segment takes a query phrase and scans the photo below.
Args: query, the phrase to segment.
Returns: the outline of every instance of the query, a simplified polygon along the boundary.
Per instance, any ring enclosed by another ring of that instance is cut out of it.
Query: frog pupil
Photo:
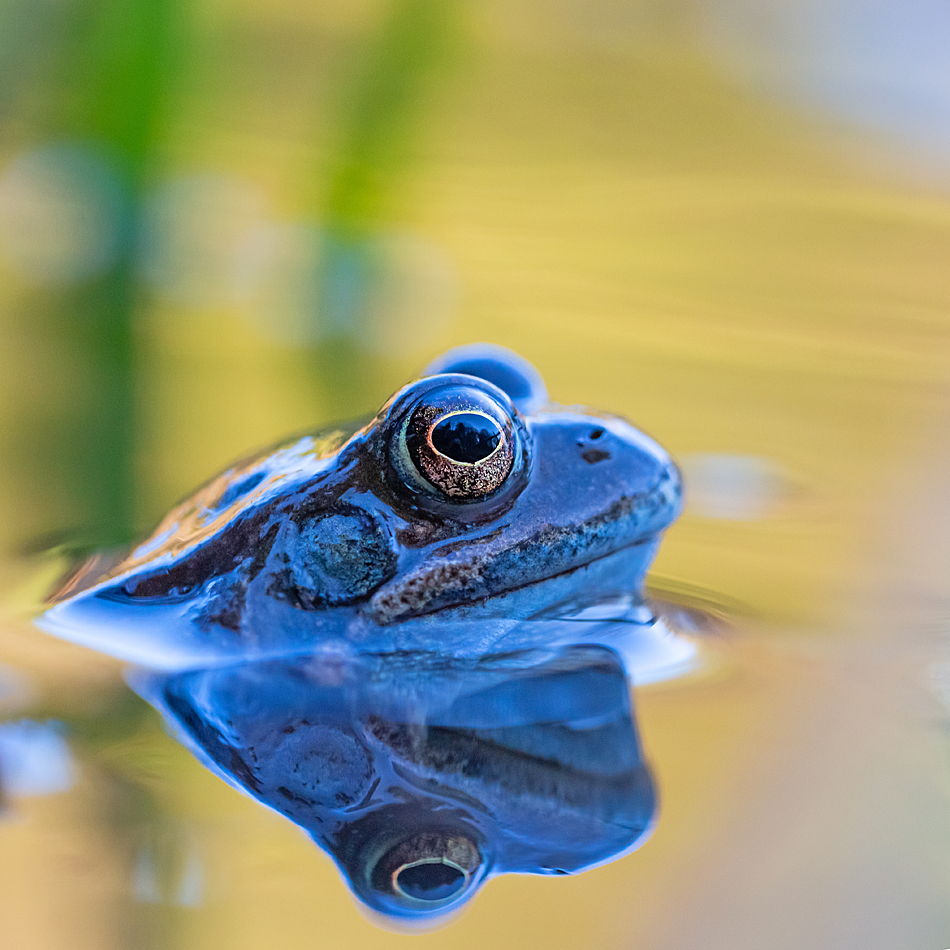
[[[398,872],[395,879],[398,889],[407,896],[418,900],[431,901],[444,900],[456,894],[465,885],[465,873],[453,865],[441,862],[426,862],[406,866]]]
[[[443,419],[434,426],[431,433],[432,446],[441,454],[457,462],[472,464],[483,460],[493,453],[501,440],[501,431],[496,422],[487,416],[472,412],[462,412],[453,414]]]

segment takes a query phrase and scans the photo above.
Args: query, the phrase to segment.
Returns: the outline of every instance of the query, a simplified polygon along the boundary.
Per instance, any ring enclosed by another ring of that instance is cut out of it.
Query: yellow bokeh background
[[[135,523],[142,530],[197,484],[245,453],[290,433],[369,412],[448,346],[485,339],[513,348],[539,367],[555,402],[590,405],[627,416],[681,459],[709,452],[763,458],[783,475],[784,494],[761,518],[717,519],[690,508],[666,536],[650,582],[662,596],[691,591],[728,613],[729,630],[709,644],[705,673],[636,691],[640,729],[661,790],[661,816],[655,835],[636,855],[572,879],[509,877],[494,880],[454,924],[418,939],[429,946],[476,947],[749,947],[914,945],[898,921],[915,919],[928,937],[945,924],[950,862],[922,853],[894,885],[892,845],[946,840],[943,720],[920,672],[935,658],[946,591],[944,552],[920,550],[912,534],[941,496],[940,467],[950,353],[950,201],[938,185],[903,168],[878,139],[745,87],[699,40],[697,5],[537,0],[418,6],[439,35],[394,134],[359,152],[360,90],[397,3],[239,3],[201,2],[178,10],[187,39],[163,106],[165,121],[148,168],[155,181],[208,173],[252,183],[274,220],[324,224],[393,240],[410,262],[409,298],[388,314],[383,349],[362,337],[287,341],[261,321],[262,296],[221,295],[194,303],[143,285],[135,307]],[[0,828],[0,928],[5,946],[24,948],[381,947],[405,942],[361,917],[332,863],[291,825],[223,785],[167,738],[154,716],[128,735],[85,741],[78,783],[69,794],[21,801]],[[33,538],[83,519],[43,481],[11,448],[0,464],[2,576],[9,601],[0,630],[0,661],[29,679],[29,698],[5,716],[69,709],[77,719],[103,717],[123,690],[119,665],[35,632],[24,604],[56,565],[15,555]],[[57,294],[0,261],[1,433],[19,429],[27,406],[60,412],[56,384],[76,356],[33,312],[40,298],[55,309]],[[144,833],[168,844],[168,882],[193,850],[204,862],[205,898],[200,908],[136,904],[129,895],[130,856]],[[46,134],[27,108],[6,121],[0,166]],[[338,197],[343,166],[375,161],[376,198]],[[905,803],[922,827],[887,824],[873,848],[866,829]],[[895,931],[874,928],[876,903],[895,905]],[[143,813],[127,814],[129,787],[148,789]],[[866,911],[867,943],[839,923]],[[444,289],[437,306],[412,302],[433,283]],[[880,808],[861,797],[871,787],[885,797]],[[882,869],[869,885],[855,867]],[[54,82],[33,97],[59,95]]]

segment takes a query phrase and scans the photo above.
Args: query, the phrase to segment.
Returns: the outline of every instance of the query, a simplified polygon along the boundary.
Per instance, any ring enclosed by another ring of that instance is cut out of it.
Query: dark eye
[[[395,433],[391,454],[395,467],[409,484],[453,501],[477,501],[489,497],[505,484],[520,453],[518,441],[521,435],[513,410],[474,387],[446,386],[428,392],[414,404],[406,414],[403,425]]]
[[[373,889],[381,894],[395,896],[410,904],[438,905],[449,901],[463,893],[481,864],[481,855],[476,845],[466,837],[429,832],[415,835],[396,845],[380,857],[370,876]]]
[[[394,889],[405,897],[422,901],[440,901],[453,897],[464,888],[468,877],[467,873],[453,862],[442,858],[429,858],[403,865],[395,872],[392,878]]]
[[[461,411],[445,416],[430,428],[428,440],[433,449],[445,457],[455,462],[474,464],[487,460],[504,443],[504,434],[499,424],[489,416],[476,412]]]

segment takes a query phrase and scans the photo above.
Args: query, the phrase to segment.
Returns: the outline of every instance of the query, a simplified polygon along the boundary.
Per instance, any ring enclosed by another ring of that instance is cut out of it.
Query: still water
[[[623,420],[603,413],[551,405],[538,370],[509,350],[475,343],[443,354],[359,428],[299,438],[224,472],[179,506],[125,559],[110,567],[96,554],[64,583],[36,623],[53,634],[134,662],[129,684],[161,712],[171,731],[217,774],[299,825],[335,858],[361,906],[386,923],[436,925],[460,910],[489,876],[509,872],[563,875],[581,871],[633,850],[654,825],[655,793],[630,710],[629,684],[668,678],[696,667],[697,642],[675,632],[644,598],[643,578],[665,530],[682,509],[682,477],[665,450]]]
[[[37,77],[26,66],[56,58],[46,46],[0,76],[11,103],[17,70],[32,81],[3,120],[0,237],[2,627],[0,631],[0,921],[5,946],[29,948],[385,947],[409,940],[463,947],[944,948],[950,946],[950,490],[950,211],[930,116],[944,114],[936,85],[919,99],[941,18],[924,2],[900,29],[850,30],[855,4],[804,2],[790,41],[788,5],[765,5],[752,30],[739,4],[519,2],[464,11],[454,4],[369,4],[307,8],[289,1],[195,12],[170,82],[156,54],[139,82]],[[383,654],[336,655],[330,680],[286,656],[189,672],[56,640],[33,626],[43,599],[82,549],[101,548],[106,571],[200,483],[283,437],[370,415],[445,349],[479,339],[513,348],[538,368],[554,403],[616,412],[666,448],[684,473],[685,510],[666,532],[646,575],[646,603],[694,658],[674,676],[635,676],[649,639],[606,652],[600,642],[520,643],[501,661],[430,665],[413,687]],[[468,796],[464,832],[441,825],[406,854],[378,845],[388,877],[441,847],[442,878],[410,873],[399,894],[437,888],[473,896],[445,927],[407,939],[352,898],[369,852],[337,843],[373,840],[365,796],[382,770],[400,795],[379,808],[430,809],[433,782]],[[320,791],[305,766],[335,761],[351,784]],[[878,110],[867,89],[892,80],[911,106]],[[79,102],[83,90],[112,115],[150,118],[124,128]],[[316,802],[318,830],[279,789]],[[455,770],[462,746],[483,765],[476,778]],[[227,730],[242,755],[224,762],[214,737]],[[424,755],[415,738],[426,728],[440,735],[439,751]],[[270,697],[267,715],[248,715],[247,692]],[[909,77],[896,72],[907,46],[922,50]],[[133,314],[119,334],[102,315]],[[183,11],[159,3],[170,31]],[[497,854],[490,880],[475,854]],[[134,157],[117,178],[118,147]]]

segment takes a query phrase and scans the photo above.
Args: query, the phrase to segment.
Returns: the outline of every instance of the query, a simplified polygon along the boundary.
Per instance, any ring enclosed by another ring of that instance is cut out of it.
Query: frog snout
[[[577,456],[578,479],[602,492],[604,497],[631,509],[632,521],[637,522],[639,531],[645,534],[660,531],[676,519],[682,509],[682,477],[671,457],[658,444],[620,417],[591,418],[586,426],[577,427],[575,441]]]

